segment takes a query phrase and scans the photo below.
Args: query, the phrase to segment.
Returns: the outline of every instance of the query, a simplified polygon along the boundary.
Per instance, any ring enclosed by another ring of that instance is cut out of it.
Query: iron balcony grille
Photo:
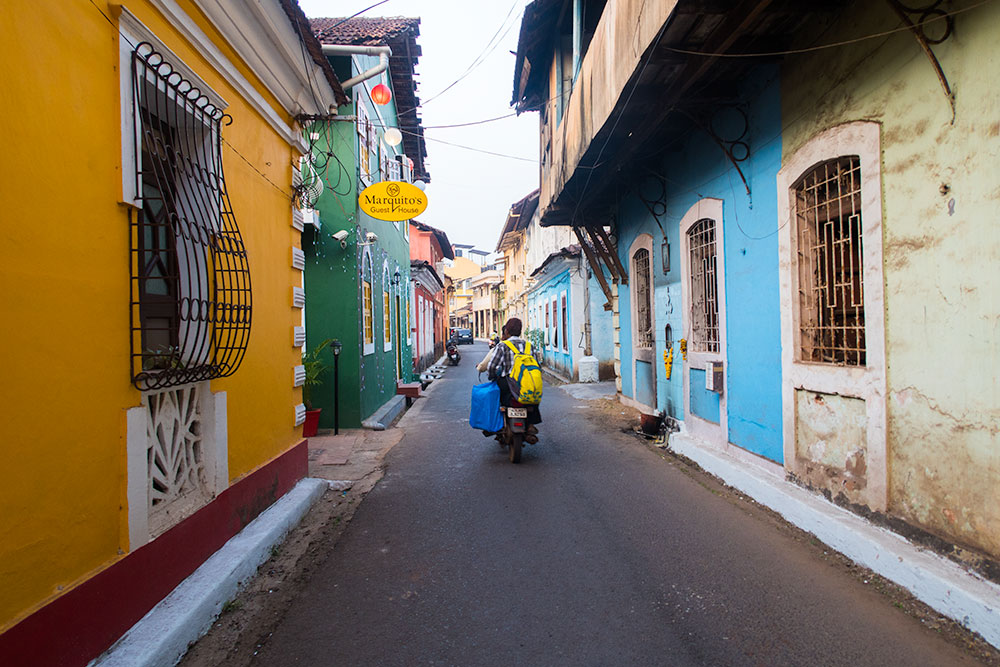
[[[716,221],[705,218],[696,222],[687,232],[688,237],[691,307],[691,340],[689,344],[692,351],[715,353],[720,351],[716,235]]]
[[[849,366],[864,366],[866,362],[864,298],[863,293],[861,191],[860,159],[856,156],[847,156],[824,162],[808,173],[795,188],[798,243],[797,255],[799,284],[800,353],[801,360]]]
[[[643,248],[636,251],[633,257],[635,293],[636,297],[636,320],[635,347],[640,348],[653,348],[651,291],[650,278],[650,254],[647,249]]]
[[[137,139],[136,191],[142,206],[131,218],[131,382],[140,390],[152,390],[231,375],[238,369],[247,348],[251,324],[251,288],[247,254],[231,208],[222,169],[221,150],[221,125],[232,121],[193,84],[178,73],[149,43],[139,43],[132,55],[132,71],[136,113],[135,132]]]

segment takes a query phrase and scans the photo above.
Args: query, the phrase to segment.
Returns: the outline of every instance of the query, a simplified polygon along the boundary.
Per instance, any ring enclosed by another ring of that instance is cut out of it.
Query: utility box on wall
[[[724,380],[723,375],[723,362],[719,361],[706,362],[705,372],[706,382],[706,390],[714,392],[719,394],[723,393]]]

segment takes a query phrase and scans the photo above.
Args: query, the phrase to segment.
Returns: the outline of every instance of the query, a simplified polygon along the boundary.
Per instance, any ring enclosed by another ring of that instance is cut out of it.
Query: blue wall
[[[666,214],[660,218],[670,243],[670,273],[662,272],[662,234],[638,196],[630,195],[620,203],[618,220],[619,254],[627,268],[629,247],[640,233],[653,235],[656,343],[657,407],[674,417],[683,418],[683,387],[682,360],[676,341],[683,337],[678,224],[685,213],[703,197],[723,200],[723,227],[725,262],[727,351],[726,391],[729,442],[778,462],[782,462],[780,346],[780,319],[778,281],[777,218],[775,177],[781,160],[781,117],[778,67],[762,66],[745,79],[739,94],[748,119],[746,135],[741,139],[749,145],[750,157],[739,164],[750,185],[752,196],[748,196],[740,177],[711,137],[694,125],[681,143],[667,148],[667,153],[658,170],[667,181]],[[620,293],[623,393],[634,397],[631,380],[630,313],[629,293],[624,287]],[[704,370],[695,369],[690,375],[693,412],[718,423],[718,396],[704,390]],[[714,129],[724,138],[736,138],[745,125],[739,113],[724,111],[715,116]],[[666,323],[673,327],[674,359],[671,381],[666,381],[663,356]],[[667,122],[686,123],[682,116],[673,115]]]
[[[528,301],[530,311],[537,314],[539,304],[542,308],[541,322],[535,327],[545,330],[544,321],[545,304],[549,304],[550,312],[550,325],[546,331],[546,343],[543,361],[557,372],[567,376],[573,376],[572,350],[575,343],[573,332],[579,329],[579,323],[574,323],[572,317],[572,309],[571,270],[565,269],[551,274],[538,277],[543,281],[538,288],[533,291]],[[566,296],[567,320],[567,336],[570,340],[565,345],[562,336],[560,310],[563,296]],[[556,331],[558,327],[558,347],[554,346]],[[553,299],[556,304],[555,313],[551,312]]]
[[[716,424],[720,424],[720,398],[718,394],[705,389],[706,373],[705,369],[690,368],[689,373],[689,379],[690,409],[692,413],[703,419]]]
[[[589,304],[591,327],[591,342],[592,354],[597,358],[599,362],[611,364],[614,360],[613,316],[611,311],[603,309],[606,301],[604,293],[596,276],[591,269],[589,273]],[[605,269],[604,274],[607,281],[610,285],[611,279],[609,272]],[[577,327],[577,332],[582,331],[582,322]]]

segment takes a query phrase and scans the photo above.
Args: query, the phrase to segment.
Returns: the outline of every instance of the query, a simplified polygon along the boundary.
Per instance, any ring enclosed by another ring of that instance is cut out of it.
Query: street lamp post
[[[342,347],[342,343],[338,340],[334,340],[331,344],[335,360],[334,367],[334,435],[339,435],[339,357]]]

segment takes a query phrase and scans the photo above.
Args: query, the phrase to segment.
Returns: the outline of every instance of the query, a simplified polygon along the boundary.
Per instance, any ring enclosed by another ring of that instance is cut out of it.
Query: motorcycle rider
[[[497,344],[476,367],[479,372],[487,371],[489,380],[496,382],[500,390],[500,401],[502,406],[509,407],[512,394],[511,389],[507,378],[513,366],[514,354],[506,344]],[[524,353],[526,341],[520,337],[522,332],[522,324],[519,318],[510,318],[502,328],[503,341],[508,341],[516,347],[520,353]],[[541,423],[540,406],[534,406],[533,410],[528,410],[526,433],[526,442],[536,442],[538,429],[535,424]]]

